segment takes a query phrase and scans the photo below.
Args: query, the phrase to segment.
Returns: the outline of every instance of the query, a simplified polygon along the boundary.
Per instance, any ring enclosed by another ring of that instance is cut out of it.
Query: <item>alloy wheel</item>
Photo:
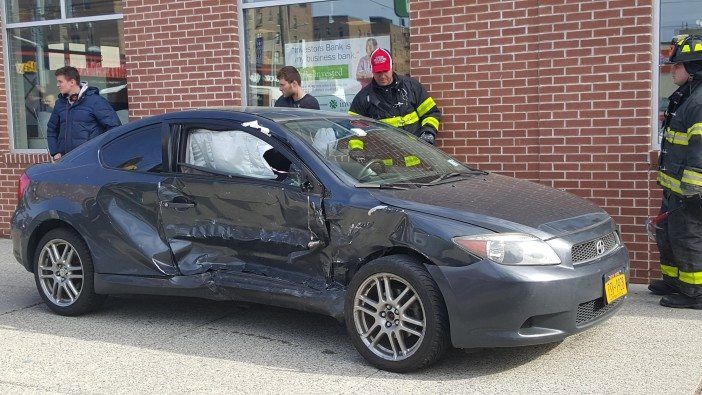
[[[353,317],[356,330],[366,347],[377,356],[390,361],[401,361],[411,356],[420,347],[425,336],[426,326],[425,311],[422,302],[414,288],[402,278],[390,273],[377,273],[365,280],[356,293],[354,300]]]
[[[80,257],[73,246],[65,240],[59,239],[52,239],[43,246],[38,261],[38,275],[41,288],[47,298],[54,304],[58,306],[65,307],[72,305],[80,296],[83,286],[83,265]]]

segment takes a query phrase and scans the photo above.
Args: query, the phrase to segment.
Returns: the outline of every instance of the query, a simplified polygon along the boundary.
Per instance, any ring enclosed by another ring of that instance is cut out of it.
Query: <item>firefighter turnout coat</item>
[[[403,76],[393,73],[393,83],[383,87],[378,85],[374,80],[360,91],[354,98],[348,114],[360,115],[379,120],[392,126],[401,128],[419,137],[424,131],[436,135],[439,129],[441,113],[433,99],[419,82],[409,76]]]
[[[663,210],[670,213],[666,221],[660,224],[656,237],[661,256],[661,269],[664,280],[678,287],[682,293],[692,297],[702,296],[702,201],[699,196],[702,191],[702,81],[694,80],[682,86],[670,97],[671,103],[664,122],[663,137],[661,143],[661,154],[659,162],[658,182],[664,189]]]

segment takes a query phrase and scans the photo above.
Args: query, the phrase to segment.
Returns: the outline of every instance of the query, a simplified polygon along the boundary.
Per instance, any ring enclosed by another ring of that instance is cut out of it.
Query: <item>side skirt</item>
[[[223,271],[215,271],[189,276],[155,277],[146,277],[110,274],[94,274],[95,292],[99,294],[139,294],[196,297],[214,300],[223,300],[242,301],[282,307],[328,315],[342,321],[346,288],[338,284],[331,286],[324,290],[317,290],[304,285],[291,283],[284,280],[242,272],[230,273]]]

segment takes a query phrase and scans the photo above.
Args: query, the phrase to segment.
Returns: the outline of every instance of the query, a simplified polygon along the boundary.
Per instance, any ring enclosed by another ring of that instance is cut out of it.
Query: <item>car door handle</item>
[[[184,209],[196,207],[196,203],[187,198],[183,196],[175,196],[171,201],[167,201],[163,202],[163,206],[172,208],[177,209]]]

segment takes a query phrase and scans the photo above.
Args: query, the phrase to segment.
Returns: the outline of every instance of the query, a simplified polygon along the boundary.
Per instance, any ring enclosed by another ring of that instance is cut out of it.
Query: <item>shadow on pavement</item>
[[[190,356],[228,360],[259,365],[269,369],[333,375],[366,377],[376,371],[353,348],[341,323],[326,316],[255,304],[211,301],[202,299],[152,296],[110,297],[98,312],[80,317],[63,317],[54,314],[43,304],[0,317],[0,326],[7,329],[73,338],[83,341],[103,342],[142,349],[153,349]],[[513,369],[557,348],[557,344],[514,348],[464,350],[451,349],[439,363],[423,371],[402,375],[391,375],[397,379],[458,380],[489,375]]]

